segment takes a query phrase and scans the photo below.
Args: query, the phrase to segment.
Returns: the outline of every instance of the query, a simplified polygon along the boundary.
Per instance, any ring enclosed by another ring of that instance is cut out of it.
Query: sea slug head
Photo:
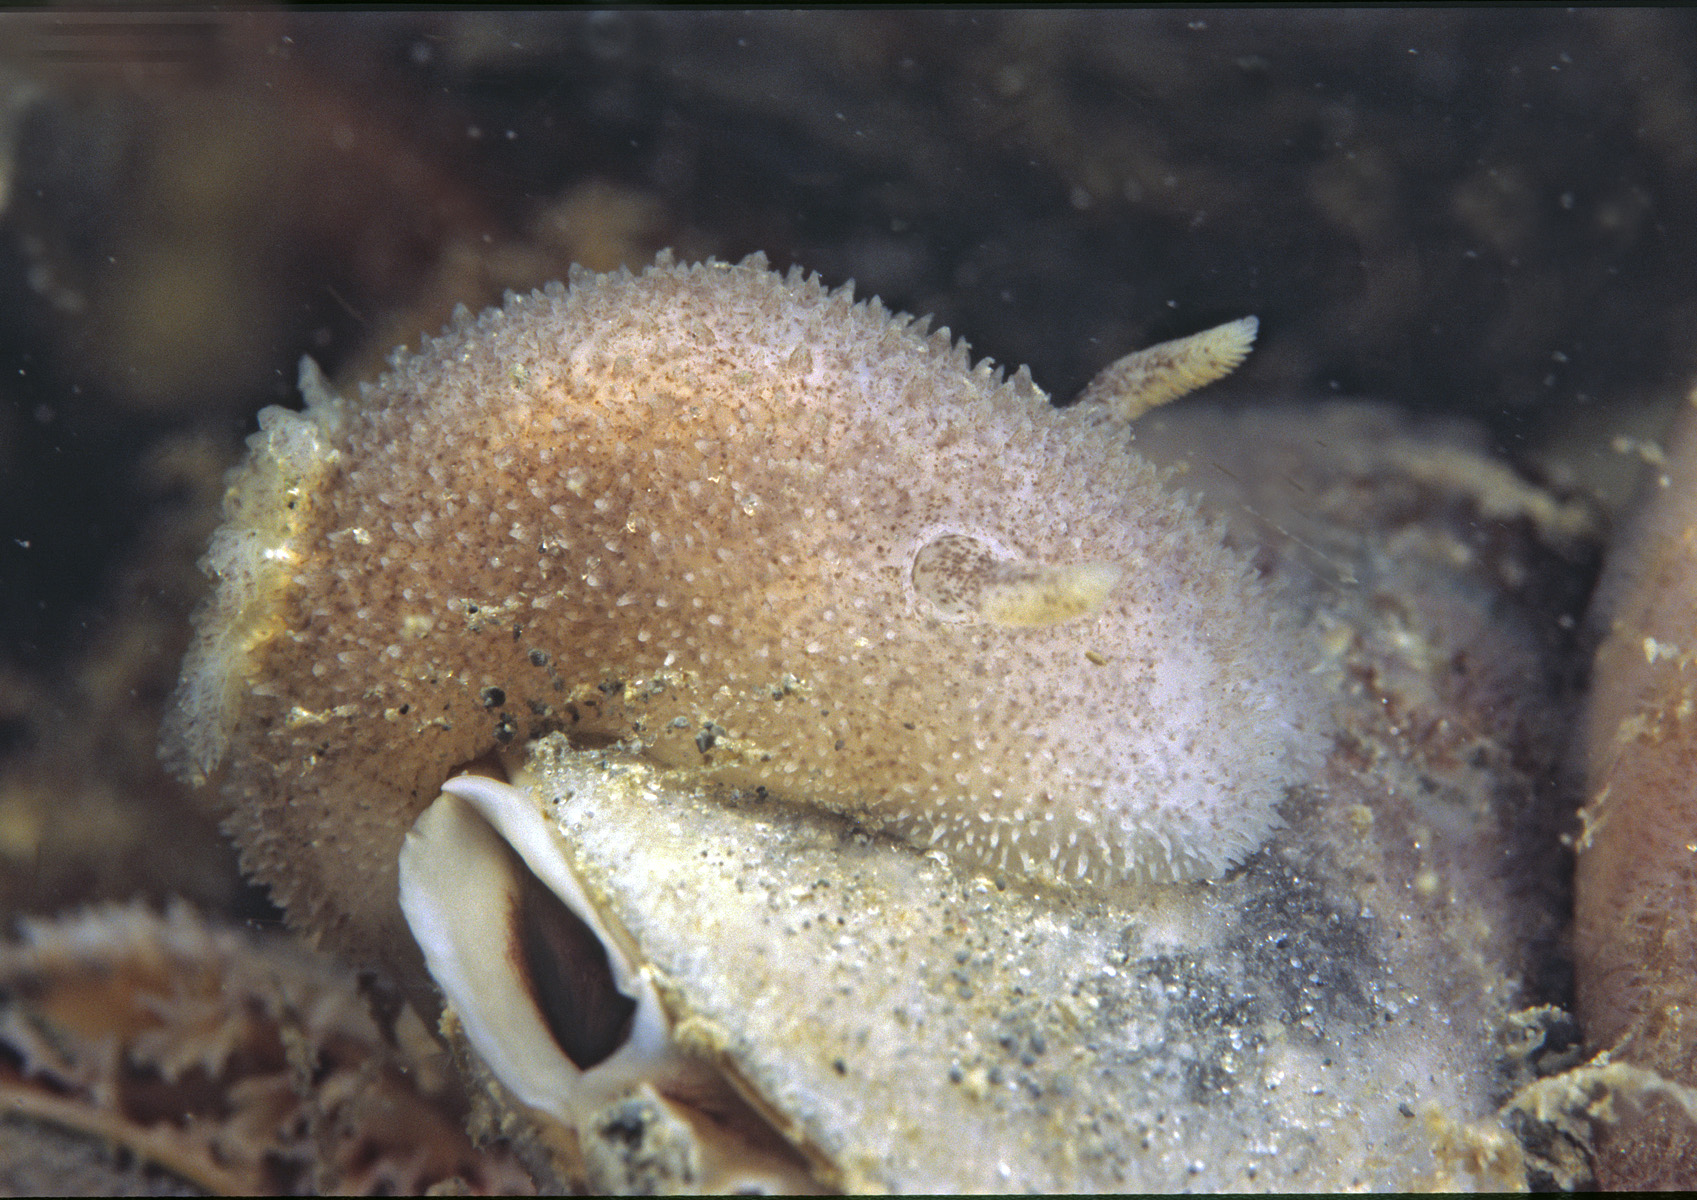
[[[1056,409],[1023,369],[1008,379],[947,335],[762,260],[680,266],[666,257],[640,276],[582,274],[429,338],[354,400],[334,397],[310,367],[303,371],[304,413],[266,409],[206,562],[218,588],[199,615],[164,753],[185,777],[219,780],[246,863],[297,921],[348,952],[398,962],[412,953],[396,899],[402,838],[464,764],[555,731],[586,747],[616,744],[701,782],[831,809],[972,869],[1069,888],[1214,878],[1255,850],[1278,824],[1280,799],[1320,755],[1326,719],[1295,631],[1249,565],[1132,447],[1122,418],[1231,367],[1255,333],[1249,321],[1123,360],[1073,409]]]

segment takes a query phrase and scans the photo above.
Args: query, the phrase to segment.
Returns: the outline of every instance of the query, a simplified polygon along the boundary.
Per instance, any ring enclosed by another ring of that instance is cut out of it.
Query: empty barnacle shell
[[[554,1157],[555,1175],[599,1189],[794,1188],[804,1182],[851,1191],[1166,1190],[1188,1186],[1505,1185],[1517,1178],[1519,1152],[1490,1111],[1491,1060],[1469,1034],[1474,1013],[1425,990],[1444,939],[1434,931],[1339,905],[1343,878],[1381,862],[1371,844],[1345,862],[1294,847],[1314,841],[1314,812],[1222,883],[1103,895],[1008,886],[954,872],[887,835],[868,835],[840,817],[736,791],[712,791],[621,750],[578,751],[556,734],[537,742],[513,784],[465,775],[451,780],[408,837],[401,864],[404,909],[470,1046],[494,1078],[493,1103],[518,1113],[506,1130],[542,1115],[576,1147]],[[533,946],[571,940],[524,930],[542,916],[527,870],[593,939],[586,970],[535,966]],[[592,1028],[608,988],[631,1001],[628,1018],[582,1053],[583,1031],[558,1031],[578,1009]],[[655,1172],[656,1146],[683,1140],[679,1170]],[[571,982],[571,998],[535,981],[545,973]]]
[[[547,824],[530,795],[497,780],[470,774],[452,778],[406,836],[399,863],[402,910],[464,1038],[503,1090],[545,1125],[540,1144],[557,1148],[566,1161],[538,1166],[566,1179],[582,1174],[598,1191],[633,1184],[715,1192],[795,1192],[812,1184],[807,1167],[703,1059],[686,1054],[677,1046],[650,972],[639,964],[629,939],[601,916],[570,865],[559,832]],[[655,1162],[670,1163],[654,1179]]]

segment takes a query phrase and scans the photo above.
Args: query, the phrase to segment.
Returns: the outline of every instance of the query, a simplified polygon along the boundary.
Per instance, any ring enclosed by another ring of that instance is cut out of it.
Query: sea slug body
[[[1132,447],[1122,417],[1147,404],[1054,406],[1023,370],[1007,380],[942,332],[763,261],[678,266],[665,257],[640,276],[582,274],[429,338],[353,401],[336,398],[304,370],[305,413],[268,409],[226,501],[228,519],[207,556],[218,590],[200,614],[165,754],[188,777],[220,776],[247,864],[300,922],[357,951],[377,951],[397,933],[396,860],[405,832],[464,763],[555,730],[588,747],[617,742],[700,779],[834,810],[968,865],[1069,887],[1216,877],[1254,850],[1279,822],[1278,803],[1320,753],[1324,719],[1291,629],[1244,559]],[[1203,349],[1229,370],[1254,332],[1240,322]]]

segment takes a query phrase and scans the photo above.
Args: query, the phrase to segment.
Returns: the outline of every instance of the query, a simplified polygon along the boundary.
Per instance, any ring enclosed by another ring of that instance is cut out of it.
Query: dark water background
[[[764,252],[943,323],[999,362],[1022,363],[1060,400],[1125,350],[1250,312],[1262,318],[1260,349],[1222,394],[1235,404],[1270,396],[1368,396],[1484,423],[1499,454],[1533,479],[1620,504],[1633,455],[1617,435],[1655,436],[1691,376],[1697,308],[1697,19],[1682,10],[1157,11],[1120,12],[502,13],[283,12],[155,15],[132,11],[0,14],[0,912],[51,909],[97,896],[182,892],[211,907],[261,915],[204,811],[156,768],[152,741],[203,581],[193,565],[217,516],[222,477],[264,404],[293,402],[297,359],[309,352],[344,384],[378,370],[389,347],[440,326],[457,302],[478,307],[586,265],[638,267],[667,245],[687,258]]]

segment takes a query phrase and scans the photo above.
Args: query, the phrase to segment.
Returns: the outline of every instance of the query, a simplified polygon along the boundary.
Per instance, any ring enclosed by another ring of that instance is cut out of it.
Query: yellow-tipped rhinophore
[[[1258,319],[1252,315],[1188,336],[1163,342],[1120,358],[1097,374],[1079,396],[1079,404],[1105,403],[1120,421],[1131,422],[1150,410],[1220,380],[1240,366],[1252,348],[1258,329]]]

